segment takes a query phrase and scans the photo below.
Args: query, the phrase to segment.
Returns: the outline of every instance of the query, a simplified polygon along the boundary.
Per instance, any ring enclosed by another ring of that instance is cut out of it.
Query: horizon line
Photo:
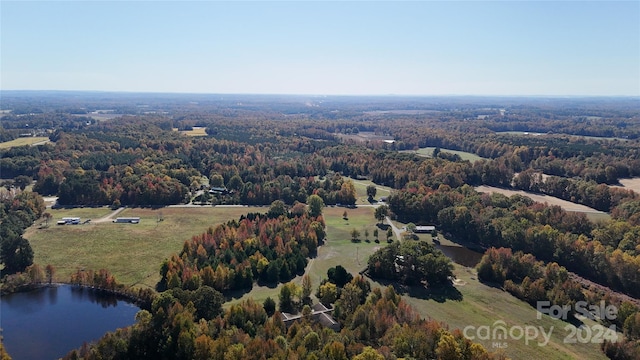
[[[237,93],[231,92],[227,93],[223,92],[191,92],[169,91],[156,91],[102,90],[76,90],[44,89],[0,89],[0,92],[27,92],[90,93],[134,94],[151,94],[174,95],[212,95],[257,96],[302,96],[325,97],[424,97],[481,97],[522,98],[530,97],[531,98],[640,98],[640,94],[634,95],[627,94],[609,95],[600,94],[598,95],[576,94],[475,94],[471,93],[463,94],[398,94],[394,93],[382,94],[350,94],[328,93],[277,93],[255,92]]]

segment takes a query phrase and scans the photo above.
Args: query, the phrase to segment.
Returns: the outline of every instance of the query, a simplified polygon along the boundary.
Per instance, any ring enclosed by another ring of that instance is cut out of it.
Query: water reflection
[[[450,246],[440,245],[436,244],[435,246],[454,262],[461,265],[468,267],[475,267],[480,261],[483,255],[482,253],[460,246]]]
[[[103,291],[89,288],[81,287],[71,287],[71,294],[73,301],[89,301],[93,303],[99,304],[103,308],[107,308],[111,306],[116,307],[120,299],[116,296],[110,293]]]
[[[54,305],[57,303],[58,295],[58,287],[56,286],[52,286],[47,293],[48,293],[48,300],[50,304]]]
[[[0,303],[1,323],[4,346],[12,357],[19,360],[42,359],[56,359],[62,357],[71,350],[79,347],[85,342],[95,341],[107,332],[133,324],[139,308],[112,295],[91,289],[68,286],[42,288],[27,292],[2,296]]]

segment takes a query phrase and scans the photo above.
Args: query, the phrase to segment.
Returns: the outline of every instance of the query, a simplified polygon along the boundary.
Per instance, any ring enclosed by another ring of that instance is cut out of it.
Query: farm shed
[[[429,233],[435,231],[435,226],[416,226],[415,229],[415,233]]]
[[[138,217],[119,217],[112,221],[115,223],[126,223],[137,224],[140,222],[140,218]]]

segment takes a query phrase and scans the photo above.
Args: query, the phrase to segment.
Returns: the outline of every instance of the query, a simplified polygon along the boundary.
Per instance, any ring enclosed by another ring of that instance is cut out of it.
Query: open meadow
[[[474,162],[485,158],[483,158],[475,154],[467,152],[447,149],[441,148],[440,151],[457,155],[463,160],[467,160],[473,163]],[[412,153],[420,156],[427,157],[431,158],[436,147],[426,147],[413,151],[409,150],[404,152]]]
[[[139,208],[128,208],[118,214],[119,217],[141,217],[140,224],[135,224],[107,222],[59,226],[54,223],[64,217],[81,217],[83,221],[89,218],[95,219],[107,215],[112,211],[108,207],[98,208],[54,209],[48,211],[53,215],[48,228],[40,228],[37,224],[26,231],[25,236],[30,242],[34,252],[34,262],[43,265],[51,264],[57,269],[56,278],[60,281],[68,281],[70,275],[79,269],[107,269],[114,274],[117,280],[125,285],[149,287],[153,288],[160,279],[159,270],[161,262],[172,254],[180,252],[184,241],[206,231],[208,227],[234,219],[248,212],[257,211],[264,212],[266,208],[234,207],[170,207],[157,209]]]
[[[547,195],[528,192],[520,190],[513,190],[483,185],[475,188],[476,192],[491,193],[500,193],[509,197],[517,194],[519,195],[526,196],[537,202],[560,206],[566,211],[573,212],[582,212],[592,221],[606,220],[610,219],[610,215],[604,212],[596,210],[587,206],[571,202]]]
[[[170,207],[158,209],[128,208],[116,215],[121,217],[140,216],[141,224],[117,224],[110,221],[96,224],[56,226],[40,229],[35,225],[25,233],[35,251],[35,263],[55,265],[58,280],[64,280],[77,269],[108,269],[124,284],[136,286],[153,287],[159,279],[158,269],[163,259],[181,250],[184,240],[203,232],[210,226],[230,220],[252,211],[266,212],[266,207]],[[500,350],[493,342],[476,339],[491,351],[503,351],[513,359],[534,358],[557,359],[606,359],[596,344],[564,344],[566,323],[546,318],[536,319],[536,309],[500,289],[478,282],[475,269],[455,264],[456,287],[447,291],[429,291],[423,288],[413,288],[404,292],[404,298],[422,316],[449,324],[450,329],[463,329],[468,326],[492,326],[498,318],[508,326],[534,326],[547,332],[553,329],[550,342],[545,346],[538,346],[538,341],[542,341],[542,335],[526,344],[525,340],[502,342]],[[324,207],[323,212],[327,228],[327,241],[319,248],[317,256],[311,259],[305,272],[310,275],[315,290],[330,267],[341,265],[354,275],[364,269],[369,256],[379,248],[386,245],[386,231],[379,230],[379,244],[372,233],[378,227],[374,215],[374,207],[364,206],[358,208]],[[76,216],[95,219],[109,215],[111,209],[106,208],[52,209],[53,223],[61,217]],[[251,297],[260,302],[269,296],[277,301],[279,287],[255,286],[250,292],[231,296],[226,306]],[[360,232],[359,242],[352,242],[350,233],[354,228]],[[456,246],[440,234],[439,238],[443,246]],[[419,240],[432,242],[431,235],[420,234]],[[370,279],[374,288],[387,285]],[[301,276],[293,280],[301,285]],[[405,224],[395,222],[399,228]],[[365,230],[370,233],[365,239]],[[342,217],[346,210],[347,218]]]
[[[619,183],[623,186],[613,186],[615,187],[624,188],[628,190],[632,190],[635,192],[640,194],[640,178],[629,178],[625,179],[619,179]]]
[[[608,137],[592,136],[572,134],[552,133],[547,134],[545,133],[532,132],[516,131],[500,131],[495,134],[500,134],[518,136],[529,136],[540,137],[538,136],[547,137],[564,137],[579,138],[593,140],[620,141],[630,141],[626,138],[614,137]],[[598,117],[592,116],[586,118],[600,118]]]
[[[357,194],[356,205],[365,205],[369,203],[366,191],[367,186],[372,185],[376,186],[376,194],[375,199],[379,199],[381,197],[388,197],[391,193],[391,189],[390,187],[378,185],[369,180],[358,180],[350,178],[354,185]]]
[[[206,129],[206,127],[194,127],[190,130],[186,130],[180,131],[176,128],[173,128],[174,131],[178,131],[182,134],[187,136],[196,137],[203,136],[207,136]]]
[[[22,146],[29,145],[43,144],[50,141],[48,137],[21,137],[10,141],[0,142],[0,149],[5,149]]]

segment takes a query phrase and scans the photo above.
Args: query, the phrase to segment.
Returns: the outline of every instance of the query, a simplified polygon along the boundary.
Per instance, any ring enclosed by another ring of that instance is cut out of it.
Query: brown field
[[[193,127],[192,130],[186,131],[180,131],[180,133],[185,135],[188,136],[207,136],[206,129],[206,127]],[[177,127],[172,130],[177,131],[178,131]]]
[[[489,193],[497,192],[510,197],[517,194],[526,196],[537,202],[544,203],[551,205],[557,205],[561,207],[566,211],[577,212],[600,214],[607,214],[605,213],[586,206],[574,203],[551,196],[522,191],[523,190],[512,190],[489,186],[483,186],[475,187],[475,191]]]
[[[392,136],[378,135],[373,132],[360,132],[357,134],[341,134],[339,133],[335,135],[342,140],[352,140],[356,142],[379,141],[383,141],[388,140],[390,141],[395,139]]]
[[[22,137],[9,141],[0,143],[0,149],[4,149],[21,146],[43,144],[50,141],[48,137]]]
[[[619,182],[622,186],[612,186],[614,187],[623,188],[629,190],[629,189],[634,191],[638,193],[640,193],[640,178],[631,178],[629,179],[620,179]]]

